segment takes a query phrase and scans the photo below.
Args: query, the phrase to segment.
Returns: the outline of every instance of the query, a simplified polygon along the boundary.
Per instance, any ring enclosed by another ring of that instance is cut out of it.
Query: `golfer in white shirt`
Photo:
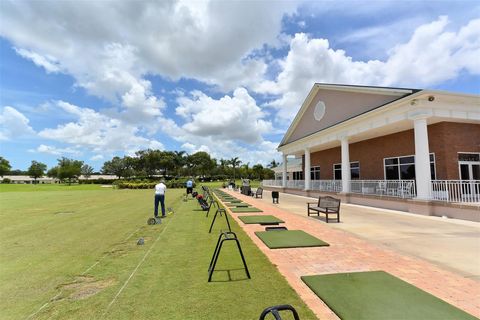
[[[155,185],[155,189],[154,212],[154,216],[158,218],[158,207],[159,201],[161,205],[162,217],[162,218],[166,217],[165,212],[165,206],[164,202],[165,198],[165,193],[167,188],[165,184],[163,179],[159,184]]]

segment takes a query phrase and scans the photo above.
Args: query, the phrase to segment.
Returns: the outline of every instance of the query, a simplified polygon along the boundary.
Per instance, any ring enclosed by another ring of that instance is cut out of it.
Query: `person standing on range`
[[[187,196],[188,194],[192,194],[193,190],[193,183],[192,178],[188,178],[190,179],[186,182],[186,192]]]
[[[165,197],[165,193],[167,188],[165,184],[163,179],[159,184],[155,185],[155,190],[154,211],[154,215],[157,219],[158,215],[158,209],[159,201],[161,205],[162,217],[162,218],[166,218],[165,211],[165,203],[164,205]]]

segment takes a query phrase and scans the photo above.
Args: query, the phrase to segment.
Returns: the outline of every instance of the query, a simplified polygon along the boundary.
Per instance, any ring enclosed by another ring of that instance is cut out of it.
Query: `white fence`
[[[352,180],[350,183],[350,192],[353,193],[371,195],[388,196],[402,198],[412,198],[416,196],[415,181],[413,180]]]
[[[311,183],[311,190],[315,190],[327,192],[341,192],[342,190],[342,181],[340,180],[312,180]]]
[[[305,188],[305,184],[304,180],[287,180],[287,188],[303,189]]]
[[[263,180],[262,182],[262,186],[271,187],[282,187],[283,185],[283,184],[282,180]]]
[[[432,180],[432,188],[431,199],[436,200],[450,202],[480,202],[480,180]]]
[[[433,180],[432,185],[430,198],[433,200],[449,202],[470,203],[480,203],[480,180],[474,180],[464,181],[460,180]],[[350,183],[350,192],[358,194],[384,196],[403,198],[407,199],[416,197],[416,186],[414,180],[352,180]],[[329,192],[342,192],[342,180],[312,180],[310,190]],[[287,180],[287,188],[305,189],[305,184],[304,180]],[[262,186],[282,187],[282,180],[263,180]]]

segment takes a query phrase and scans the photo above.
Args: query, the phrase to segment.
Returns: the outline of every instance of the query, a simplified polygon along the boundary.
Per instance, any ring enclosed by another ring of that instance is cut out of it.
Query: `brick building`
[[[374,205],[383,207],[430,214],[448,214],[460,204],[468,203],[467,210],[478,209],[480,202],[480,96],[439,91],[398,88],[321,84],[315,84],[311,90],[280,144],[278,149],[283,155],[285,162],[287,155],[302,159],[302,172],[296,175],[298,182],[292,183],[287,181],[271,186],[282,187],[288,192],[304,194],[336,193],[348,202]],[[268,186],[269,182],[265,180],[264,185]]]

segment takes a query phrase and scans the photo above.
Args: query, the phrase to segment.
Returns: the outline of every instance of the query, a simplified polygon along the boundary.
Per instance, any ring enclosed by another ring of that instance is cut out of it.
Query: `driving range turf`
[[[207,270],[220,230],[225,228],[223,220],[218,220],[211,235],[208,230],[212,217],[206,218],[195,200],[182,201],[184,189],[168,189],[165,206],[174,208],[174,214],[168,216],[161,225],[149,226],[145,223],[152,214],[153,190],[118,190],[106,188],[81,188],[56,186],[49,189],[26,185],[12,190],[0,189],[0,197],[0,258],[2,265],[0,276],[0,308],[3,319],[67,319],[257,319],[263,309],[272,305],[291,304],[298,310],[302,319],[317,319],[264,255],[231,218],[232,229],[239,237],[252,278],[247,279],[238,253],[233,243],[226,243],[223,248],[211,283],[207,282],[208,274]],[[135,245],[140,237],[145,238],[145,246]]]

